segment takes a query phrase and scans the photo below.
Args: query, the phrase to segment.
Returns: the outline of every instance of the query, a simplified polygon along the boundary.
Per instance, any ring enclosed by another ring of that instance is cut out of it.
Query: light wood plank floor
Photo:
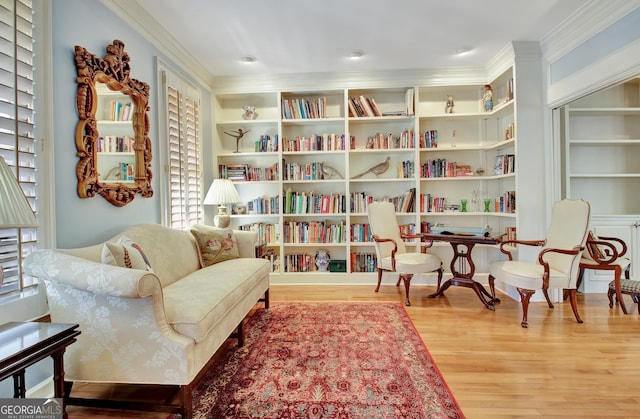
[[[521,312],[520,303],[502,295],[502,301],[494,312],[485,309],[471,289],[451,287],[444,297],[433,299],[425,298],[435,288],[427,286],[411,286],[412,305],[406,309],[467,418],[525,418],[529,417],[586,418],[637,418],[640,414],[640,322],[637,308],[627,296],[627,308],[633,307],[633,313],[625,316],[619,308],[609,309],[606,294],[578,294],[579,310],[585,323],[577,324],[568,303],[556,304],[556,309],[548,309],[545,303],[532,303],[529,310],[529,329],[520,328]],[[273,303],[289,301],[404,301],[403,287],[385,286],[376,294],[372,286],[271,286],[271,299]],[[106,417],[159,418],[166,414],[103,412],[71,406],[68,411],[71,419]]]

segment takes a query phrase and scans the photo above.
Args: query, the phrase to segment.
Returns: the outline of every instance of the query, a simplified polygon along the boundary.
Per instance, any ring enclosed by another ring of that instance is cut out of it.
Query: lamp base
[[[214,226],[218,228],[227,228],[230,224],[230,217],[227,211],[227,206],[225,205],[219,205],[218,208],[218,213],[215,215],[214,220]]]

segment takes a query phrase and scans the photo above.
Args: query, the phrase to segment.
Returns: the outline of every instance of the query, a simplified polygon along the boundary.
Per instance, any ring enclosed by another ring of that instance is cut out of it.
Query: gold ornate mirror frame
[[[77,109],[79,117],[75,136],[77,152],[79,159],[76,170],[78,181],[78,195],[82,198],[88,198],[100,194],[111,204],[121,207],[131,202],[138,193],[145,197],[150,197],[154,194],[151,185],[152,174],[150,166],[152,157],[149,130],[148,106],[150,88],[147,83],[130,78],[130,57],[124,50],[124,42],[115,39],[112,44],[106,47],[106,55],[104,59],[95,56],[82,47],[75,45],[75,62],[77,73]],[[131,101],[130,111],[133,130],[132,152],[132,167],[127,180],[110,181],[104,173],[107,168],[98,166],[98,141],[104,141],[99,131],[96,116],[99,100],[98,92],[96,88],[98,83],[104,83],[109,91],[119,92],[129,97]]]

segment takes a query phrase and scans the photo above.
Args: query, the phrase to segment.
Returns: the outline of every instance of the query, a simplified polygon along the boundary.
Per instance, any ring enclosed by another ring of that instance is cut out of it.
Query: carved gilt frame
[[[75,64],[77,72],[77,108],[79,119],[76,127],[75,140],[79,161],[76,168],[78,182],[77,193],[82,198],[89,198],[99,194],[112,204],[120,207],[126,205],[134,199],[137,193],[147,198],[153,195],[151,183],[152,176],[151,165],[152,155],[149,135],[149,84],[130,78],[130,57],[124,50],[124,42],[115,39],[112,44],[106,47],[106,54],[104,58],[97,57],[80,46],[75,46]],[[130,183],[100,180],[98,175],[97,156],[97,142],[100,135],[96,118],[96,112],[98,105],[98,94],[95,87],[97,82],[106,84],[110,90],[120,92],[130,97],[133,104],[134,112],[132,118],[134,137],[134,181]]]

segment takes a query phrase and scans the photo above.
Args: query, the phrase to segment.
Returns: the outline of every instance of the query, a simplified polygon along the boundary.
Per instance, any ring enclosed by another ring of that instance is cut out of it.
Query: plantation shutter
[[[16,176],[32,208],[37,211],[36,190],[36,171],[34,130],[33,65],[33,13],[31,0],[0,0],[0,153]],[[16,228],[4,229],[0,228],[0,262],[4,271],[4,281],[0,289],[0,295],[22,290],[36,284],[34,278],[22,276],[21,263],[22,257],[35,249],[37,244],[37,228]]]
[[[167,98],[168,146],[169,210],[169,223],[172,228],[184,229],[194,224],[202,223],[202,200],[200,168],[199,98],[191,96],[186,91],[174,86],[168,81],[166,86]]]

